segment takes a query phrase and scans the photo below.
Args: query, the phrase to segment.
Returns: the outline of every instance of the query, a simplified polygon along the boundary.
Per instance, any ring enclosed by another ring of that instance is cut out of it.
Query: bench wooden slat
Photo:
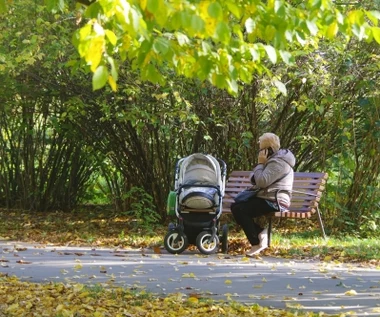
[[[295,172],[294,177],[293,190],[290,209],[287,213],[283,213],[278,212],[273,215],[277,217],[296,218],[310,218],[317,210],[320,199],[324,190],[328,175],[327,173],[317,172]],[[224,213],[230,213],[230,206],[234,201],[234,197],[241,191],[252,186],[250,182],[250,176],[253,171],[232,171],[226,183],[225,190],[225,195],[223,199],[223,207],[222,209]]]
[[[328,176],[328,174],[323,172],[295,172],[294,175],[294,179],[314,179],[327,180]],[[245,178],[249,178],[249,177],[252,173],[252,171],[234,171],[230,174],[229,178],[240,177]]]
[[[282,213],[278,212],[274,213],[275,218],[276,217],[285,218],[299,218],[303,219],[310,218],[315,212],[315,210],[311,210],[313,211],[305,212],[284,212]]]
[[[292,211],[296,211],[299,212],[299,211],[303,212],[313,210],[319,205],[317,203],[313,203],[309,205],[302,204],[296,205],[298,204],[291,205],[293,206],[289,209]],[[230,212],[230,205],[233,201],[231,201],[230,204],[224,204],[223,205],[223,210],[226,212]],[[198,211],[200,210],[196,210],[194,211]]]

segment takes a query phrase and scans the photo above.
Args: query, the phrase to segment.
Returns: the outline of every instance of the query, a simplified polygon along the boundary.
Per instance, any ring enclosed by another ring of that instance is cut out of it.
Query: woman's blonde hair
[[[259,137],[259,144],[260,150],[263,149],[271,147],[273,150],[273,151],[277,152],[280,148],[280,140],[278,136],[272,133],[264,133],[263,135]]]

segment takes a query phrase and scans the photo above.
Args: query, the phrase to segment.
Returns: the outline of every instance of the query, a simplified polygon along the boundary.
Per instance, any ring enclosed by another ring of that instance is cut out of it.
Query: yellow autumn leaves
[[[218,302],[204,299],[196,295],[187,296],[180,293],[164,297],[153,296],[145,292],[133,292],[120,288],[104,288],[98,285],[88,286],[81,284],[72,284],[52,283],[42,284],[23,282],[16,278],[0,275],[0,310],[1,316],[12,317],[27,317],[31,316],[50,317],[56,316],[63,317],[115,317],[164,316],[168,317],[183,316],[207,316],[211,317],[222,316],[256,316],[261,317],[282,316],[313,316],[312,313],[299,313],[295,315],[291,312],[263,307],[256,305],[248,306],[238,303]]]

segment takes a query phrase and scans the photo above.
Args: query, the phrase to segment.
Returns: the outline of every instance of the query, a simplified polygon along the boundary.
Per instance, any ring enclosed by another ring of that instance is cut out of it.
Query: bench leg
[[[326,241],[327,238],[325,233],[324,226],[322,220],[321,214],[319,209],[317,206],[317,214],[320,227],[320,228],[322,232],[323,237]]]
[[[271,239],[272,223],[272,217],[269,217],[268,233],[268,247],[270,247]]]

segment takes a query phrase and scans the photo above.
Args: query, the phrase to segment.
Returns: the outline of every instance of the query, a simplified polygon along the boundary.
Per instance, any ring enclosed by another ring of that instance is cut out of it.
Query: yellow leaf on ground
[[[344,295],[349,296],[353,296],[357,295],[357,292],[354,290],[350,290],[344,293],[346,294]]]
[[[78,264],[74,266],[74,270],[80,270],[84,267],[80,264]]]
[[[199,302],[198,298],[194,297],[190,297],[188,300],[189,302],[195,304]]]

